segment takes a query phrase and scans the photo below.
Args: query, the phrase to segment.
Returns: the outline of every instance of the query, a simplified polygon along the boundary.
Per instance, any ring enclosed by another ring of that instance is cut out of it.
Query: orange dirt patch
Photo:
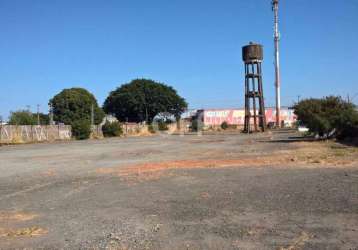
[[[52,177],[56,175],[56,171],[52,169],[49,169],[41,173],[42,176]]]
[[[317,166],[323,167],[348,166],[352,166],[357,163],[358,155],[358,151],[354,149],[346,149],[338,150],[333,147],[336,144],[328,143],[312,143],[301,142],[295,143],[297,148],[293,150],[279,150],[269,155],[261,154],[246,156],[239,153],[232,153],[229,158],[224,158],[223,154],[217,155],[215,151],[206,159],[180,160],[160,162],[154,162],[117,167],[103,168],[99,168],[95,171],[99,174],[111,174],[116,175],[130,181],[141,181],[158,179],[165,174],[167,176],[166,170],[179,169],[192,169],[213,168],[236,167],[247,167],[254,166],[258,167],[267,166],[291,166],[293,165],[303,167],[305,166],[311,168]]]
[[[0,222],[3,221],[26,221],[31,220],[37,217],[37,215],[35,214],[30,213],[16,212],[0,212]]]
[[[211,198],[211,196],[208,192],[204,192],[200,194],[200,198],[205,200]]]
[[[289,162],[287,157],[278,157],[267,156],[263,157],[259,157],[240,159],[226,159],[192,160],[182,160],[162,162],[147,163],[135,165],[131,165],[126,167],[118,168],[120,167],[110,168],[100,168],[96,170],[97,173],[102,174],[115,174],[122,177],[125,176],[136,175],[149,174],[153,174],[155,172],[173,169],[190,169],[197,168],[195,169],[206,168],[234,167],[247,166],[263,166],[273,164],[281,164]]]

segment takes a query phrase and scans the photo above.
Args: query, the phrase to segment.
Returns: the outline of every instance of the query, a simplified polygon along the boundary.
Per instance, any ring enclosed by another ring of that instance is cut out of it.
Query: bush
[[[74,121],[72,124],[72,136],[76,138],[78,140],[82,140],[87,139],[90,137],[91,131],[91,126],[89,121],[87,120],[80,120],[78,121]]]
[[[164,131],[168,130],[168,126],[166,122],[163,121],[159,121],[158,123],[158,127],[159,131]]]
[[[37,121],[34,116],[30,111],[24,110],[19,110],[15,112],[11,112],[9,123],[11,125],[35,125]]]
[[[225,121],[221,124],[221,128],[224,130],[228,129],[229,127],[228,123]]]
[[[340,97],[331,96],[321,99],[313,99],[313,98],[304,100],[298,103],[294,106],[295,112],[299,121],[308,128],[311,132],[320,136],[329,137],[333,137],[335,136],[340,139],[344,139],[348,137],[357,137],[358,125],[358,113],[354,105],[345,101]]]
[[[337,138],[340,139],[347,139],[358,138],[358,112],[356,112],[352,114],[350,111],[346,110],[340,114],[336,121],[337,131]]]
[[[110,122],[106,121],[106,123],[102,126],[102,130],[104,137],[115,137],[119,136],[123,134],[123,130],[121,124],[118,122]]]
[[[198,131],[202,130],[203,126],[202,122],[198,119],[193,119],[191,123],[191,130],[194,131]]]
[[[238,127],[236,124],[232,124],[234,125],[229,125],[229,128],[232,129],[236,130]]]
[[[156,132],[153,125],[151,123],[148,127],[148,131],[153,134],[156,133]]]

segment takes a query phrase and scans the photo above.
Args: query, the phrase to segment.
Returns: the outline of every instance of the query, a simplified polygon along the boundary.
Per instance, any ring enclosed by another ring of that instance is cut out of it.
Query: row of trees
[[[99,106],[95,96],[85,89],[79,88],[64,89],[50,100],[49,104],[52,108],[53,119],[58,123],[63,123],[68,125],[72,125],[74,135],[79,139],[83,139],[88,138],[90,131],[90,126],[91,122],[97,125],[101,123],[106,113],[114,115],[120,122],[141,122],[145,121],[151,123],[156,115],[162,113],[166,113],[172,115],[178,119],[187,107],[186,101],[178,95],[175,89],[165,84],[146,79],[137,79],[119,87],[110,93],[106,99],[102,108]],[[37,114],[33,114],[28,111],[22,111],[13,112],[10,117],[9,123],[19,125],[35,125],[37,120]],[[46,121],[40,124],[48,124],[48,115]],[[104,128],[109,128],[113,130],[113,127],[107,126]]]
[[[294,106],[295,113],[299,122],[308,127],[311,133],[328,138],[336,137],[340,139],[354,138],[358,138],[358,113],[355,105],[342,99],[341,97],[330,96],[320,99],[312,98],[301,101]]]
[[[34,125],[38,124],[47,125],[49,124],[49,116],[46,114],[41,113],[37,114],[38,113],[33,113],[32,114],[30,110],[19,110],[15,112],[12,112],[9,120],[9,124],[14,125]]]

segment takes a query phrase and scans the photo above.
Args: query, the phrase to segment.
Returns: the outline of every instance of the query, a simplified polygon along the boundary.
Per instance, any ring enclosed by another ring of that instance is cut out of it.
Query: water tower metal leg
[[[266,130],[266,121],[265,110],[264,99],[262,83],[262,79],[261,64],[257,64],[258,80],[258,84],[259,102],[259,107],[260,105],[259,114],[259,121],[261,129],[263,132]]]
[[[246,63],[245,66],[245,120],[244,131],[248,133],[252,132],[258,132],[260,127],[260,131],[265,131],[266,125],[265,109],[264,104],[263,91],[262,82],[261,67],[261,63],[257,62],[253,62],[251,63]],[[250,129],[251,125],[251,120],[253,117],[253,126],[254,126],[252,130]],[[251,101],[253,106],[253,115],[251,112]]]
[[[255,80],[256,82],[255,71],[255,65],[253,64],[251,64],[251,66],[253,77],[251,78],[252,80],[252,90],[250,94],[251,98],[252,96],[253,104],[253,108],[254,126],[254,131],[256,132],[258,131],[257,126],[257,117],[256,100],[256,87]]]

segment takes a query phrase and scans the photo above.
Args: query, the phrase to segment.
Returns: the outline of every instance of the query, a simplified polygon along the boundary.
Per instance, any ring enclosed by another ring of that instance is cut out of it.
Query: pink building
[[[202,116],[202,120],[205,126],[220,126],[223,122],[227,122],[230,125],[244,125],[245,111],[244,109],[209,109],[203,110],[198,111],[199,115]],[[286,108],[281,108],[281,121],[285,121],[285,124],[290,125],[297,120],[293,110]],[[275,115],[276,113],[275,108],[266,108],[266,123],[275,122]]]

